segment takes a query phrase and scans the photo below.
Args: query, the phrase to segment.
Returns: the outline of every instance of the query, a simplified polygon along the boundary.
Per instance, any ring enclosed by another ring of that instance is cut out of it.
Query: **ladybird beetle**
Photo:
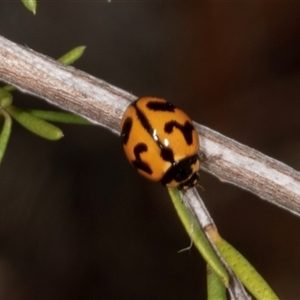
[[[125,153],[128,159],[137,169],[139,173],[150,180],[160,182],[166,186],[185,190],[196,185],[199,181],[199,177],[198,173],[200,165],[200,160],[198,154],[199,142],[197,133],[190,118],[184,112],[165,100],[160,98],[148,97],[142,97],[131,103],[124,113],[121,123],[121,136]]]

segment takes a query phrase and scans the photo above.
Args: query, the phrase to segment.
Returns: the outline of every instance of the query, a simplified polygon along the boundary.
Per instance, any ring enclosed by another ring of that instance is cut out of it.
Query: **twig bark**
[[[137,98],[133,95],[72,67],[67,67],[52,59],[0,37],[0,79],[16,86],[23,91],[38,96],[63,109],[69,110],[105,127],[115,133],[119,132],[120,120],[125,109],[131,101]],[[262,198],[291,212],[300,215],[300,173],[286,165],[201,125],[195,123],[201,142],[201,151],[206,155],[206,160],[202,165],[202,169],[216,176],[223,181],[234,184],[255,194]]]
[[[185,191],[181,192],[181,196],[185,205],[189,208],[206,234],[207,238],[210,243],[216,254],[219,258],[230,277],[229,284],[227,288],[230,295],[230,300],[250,300],[251,298],[240,281],[235,274],[230,268],[227,263],[219,252],[213,241],[211,239],[210,235],[206,232],[207,227],[211,226],[217,228],[207,209],[206,208],[204,203],[202,199],[195,188]]]

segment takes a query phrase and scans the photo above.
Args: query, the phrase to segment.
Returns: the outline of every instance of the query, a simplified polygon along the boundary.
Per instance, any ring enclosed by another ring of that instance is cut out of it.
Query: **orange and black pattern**
[[[140,174],[153,181],[158,181],[167,186],[176,187],[180,189],[186,189],[195,185],[199,180],[198,172],[200,165],[199,158],[197,154],[199,145],[198,136],[190,118],[184,112],[162,98],[144,97],[133,102],[127,109],[124,114],[121,124],[121,136],[125,153],[130,162],[135,166]]]

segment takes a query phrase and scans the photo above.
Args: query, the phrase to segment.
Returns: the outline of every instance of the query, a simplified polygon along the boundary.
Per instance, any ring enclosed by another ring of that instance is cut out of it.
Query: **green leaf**
[[[226,294],[226,290],[225,286],[217,275],[208,264],[207,267],[207,290],[208,294],[207,299],[210,300],[226,300],[227,298]]]
[[[0,113],[4,116],[4,124],[2,130],[0,134],[0,164],[1,164],[10,136],[11,128],[12,123],[10,115],[4,110],[2,109],[0,109]]]
[[[12,94],[6,90],[2,88],[0,88],[0,108],[5,108],[9,106],[10,105],[11,105],[13,98]]]
[[[263,300],[267,299],[274,300],[279,300],[278,296],[274,292],[268,284],[263,278],[249,262],[232,246],[222,238],[219,235],[216,231],[214,232],[208,232],[217,248],[219,252],[226,262],[243,284],[249,291],[257,300]]]
[[[36,117],[45,120],[55,122],[67,123],[72,124],[89,125],[93,124],[92,123],[85,119],[77,115],[71,113],[55,111],[34,110],[26,110],[27,112]]]
[[[21,0],[26,8],[34,14],[36,13],[37,1],[38,0]]]
[[[86,48],[86,46],[78,46],[62,56],[57,60],[59,61],[66,65],[70,65],[72,64],[82,56]]]
[[[6,85],[2,87],[3,90],[4,88],[4,90],[9,92],[17,90],[15,89],[17,88],[11,85]]]
[[[57,127],[43,120],[38,118],[23,110],[19,108],[11,106],[9,106],[6,110],[14,119],[27,129],[35,134],[39,135],[39,136],[49,140],[57,140],[63,137],[63,134],[61,130]]]
[[[168,191],[178,215],[186,230],[204,259],[216,273],[220,278],[225,286],[228,286],[229,281],[229,277],[225,269],[208,241],[206,236],[202,229],[199,225],[195,218],[194,218],[190,212],[184,205],[178,190],[174,188],[168,188]]]

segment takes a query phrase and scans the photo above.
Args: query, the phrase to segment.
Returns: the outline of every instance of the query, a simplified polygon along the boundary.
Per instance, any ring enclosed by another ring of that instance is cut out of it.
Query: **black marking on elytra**
[[[164,148],[161,148],[161,155],[162,159],[171,163],[174,163],[174,154],[172,150],[172,149],[166,147],[162,147]]]
[[[153,139],[154,133],[154,131],[150,123],[142,111],[136,106],[137,101],[135,101],[132,105],[135,107],[138,119],[140,120],[141,124],[143,127],[151,136]]]
[[[161,150],[160,156],[161,156],[163,160],[168,161],[172,163],[174,163],[174,154],[172,150],[164,145],[159,139],[159,138],[155,133],[155,132],[147,118],[143,112],[138,108],[136,104],[138,102],[134,102],[132,105],[135,107],[137,116],[141,123],[141,124],[145,130],[146,130],[153,140],[154,140]]]
[[[152,100],[148,102],[146,106],[151,110],[158,111],[163,111],[174,112],[176,107],[172,104],[168,102],[164,102]]]
[[[144,143],[138,143],[134,148],[134,154],[136,158],[132,163],[135,167],[149,174],[152,174],[152,170],[149,166],[149,165],[143,162],[140,156],[140,155],[142,152],[146,152],[148,149],[147,145]]]
[[[169,134],[172,133],[174,127],[175,127],[181,131],[187,144],[190,145],[193,143],[193,139],[192,135],[194,128],[192,124],[188,121],[186,121],[184,125],[179,124],[177,121],[171,120],[173,121],[170,121],[165,124],[165,129],[164,127],[165,132]]]
[[[132,127],[132,119],[133,118],[129,117],[124,121],[122,128],[121,135],[122,140],[124,145],[126,145],[129,139],[129,137]]]
[[[199,176],[197,172],[196,172],[191,176],[193,172],[192,168],[190,167],[195,163],[196,163],[199,158],[198,155],[196,155],[189,157],[182,160],[173,164],[171,168],[167,171],[161,180],[162,185],[166,185],[169,183],[174,180],[179,183],[182,183],[177,187],[180,189],[185,189],[191,187],[195,185],[196,184],[194,183],[199,181]],[[192,178],[188,179],[190,175]]]

